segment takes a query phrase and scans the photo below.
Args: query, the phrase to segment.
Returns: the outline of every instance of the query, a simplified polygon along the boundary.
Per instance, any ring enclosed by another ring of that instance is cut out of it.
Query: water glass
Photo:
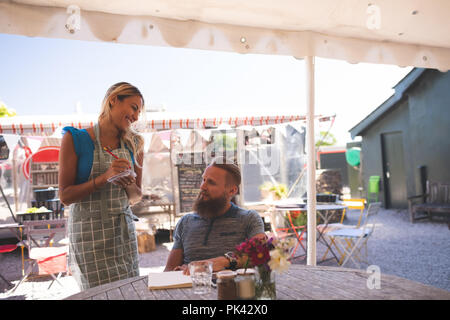
[[[194,261],[188,264],[190,275],[192,280],[193,292],[196,294],[204,294],[210,292],[212,277],[213,266],[211,261]]]

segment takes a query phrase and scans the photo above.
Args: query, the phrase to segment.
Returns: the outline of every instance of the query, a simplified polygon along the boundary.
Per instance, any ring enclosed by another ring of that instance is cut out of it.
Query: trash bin
[[[380,182],[380,176],[370,176],[369,179],[368,196],[368,200],[370,203],[372,199],[373,200],[376,202],[378,201],[379,188]]]

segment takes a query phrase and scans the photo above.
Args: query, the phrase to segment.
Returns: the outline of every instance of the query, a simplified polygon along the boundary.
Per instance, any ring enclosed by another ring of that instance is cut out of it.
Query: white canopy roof
[[[443,71],[450,69],[450,0],[413,1],[409,0],[375,0],[371,1],[353,0],[223,0],[126,0],[28,0],[0,1],[0,33],[7,33],[34,36],[180,47],[210,50],[232,51],[242,53],[255,53],[289,55],[296,57],[313,56],[345,60],[351,62],[364,62],[433,68]]]

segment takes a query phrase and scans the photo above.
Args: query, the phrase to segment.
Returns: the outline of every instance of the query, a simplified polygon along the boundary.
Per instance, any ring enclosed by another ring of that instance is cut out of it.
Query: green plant
[[[0,118],[3,117],[12,117],[16,115],[16,111],[13,109],[9,109],[1,100],[0,103]]]
[[[267,191],[271,193],[275,196],[276,199],[282,199],[287,198],[288,190],[286,185],[281,183],[264,182],[259,188],[259,189],[263,191]]]
[[[317,141],[315,145],[316,147],[325,146],[331,146],[336,144],[337,140],[333,134],[329,132],[324,131],[320,131],[320,134],[319,141]]]

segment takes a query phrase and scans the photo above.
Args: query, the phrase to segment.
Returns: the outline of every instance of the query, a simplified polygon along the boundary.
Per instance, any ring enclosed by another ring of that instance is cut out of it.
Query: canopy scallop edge
[[[216,1],[212,0],[185,0],[181,1],[143,0],[116,1],[88,0],[69,1],[65,0],[26,0],[10,1],[0,0],[0,33],[13,34],[36,37],[43,37],[149,45],[276,55],[288,55],[300,58],[311,56],[343,60],[353,63],[362,62],[433,68],[443,71],[450,69],[450,22],[447,15],[450,11],[450,0],[415,1],[405,0],[375,0],[371,1],[351,0],[299,0],[295,1],[243,0]]]

